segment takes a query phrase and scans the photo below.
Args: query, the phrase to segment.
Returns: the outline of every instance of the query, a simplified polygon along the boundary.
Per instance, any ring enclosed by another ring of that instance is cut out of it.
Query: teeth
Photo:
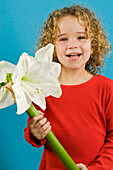
[[[68,57],[75,56],[80,56],[82,54],[71,54],[67,55]]]
[[[71,56],[75,56],[79,54],[71,54]]]

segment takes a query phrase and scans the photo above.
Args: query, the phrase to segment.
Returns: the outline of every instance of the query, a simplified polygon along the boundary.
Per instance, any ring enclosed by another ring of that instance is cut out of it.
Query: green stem
[[[0,85],[0,89],[3,85],[4,86],[8,83],[12,81],[12,77],[13,73],[7,73],[6,76],[6,82],[1,82]]]
[[[63,147],[60,143],[55,136],[52,131],[48,131],[50,132],[46,135],[46,139],[49,144],[53,150],[62,162],[67,169],[70,170],[79,170],[79,169],[72,159],[71,158]],[[32,103],[30,107],[27,111],[28,115],[32,118],[35,116],[40,114],[34,106]]]
[[[6,76],[6,81],[7,83],[11,81],[12,81],[12,77],[13,73],[7,73]]]

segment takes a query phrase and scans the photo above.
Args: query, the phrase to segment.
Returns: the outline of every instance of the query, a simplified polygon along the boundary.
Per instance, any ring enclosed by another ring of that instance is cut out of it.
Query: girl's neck
[[[59,80],[62,85],[76,85],[81,84],[88,81],[89,80],[93,77],[93,75],[89,73],[84,69],[85,70],[67,70],[63,69],[62,68],[61,73],[59,77]]]

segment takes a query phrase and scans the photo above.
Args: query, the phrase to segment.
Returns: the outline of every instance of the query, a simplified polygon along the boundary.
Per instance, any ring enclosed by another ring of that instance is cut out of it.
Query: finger
[[[32,134],[39,140],[40,140],[44,139],[47,134],[51,129],[50,122],[47,122],[47,123],[40,128],[40,129],[35,127],[35,131],[33,127],[33,129]],[[37,124],[38,124],[38,123],[37,122]]]
[[[41,115],[38,115],[34,117],[30,120],[29,127],[33,127],[37,122],[38,121],[43,118],[43,115],[39,114]]]
[[[79,169],[80,167],[80,170],[88,170],[86,166],[84,164],[80,163],[78,164],[76,164]]]
[[[83,166],[83,164],[81,163],[77,164],[76,164],[78,168],[82,168]]]
[[[43,115],[45,114],[39,110],[38,111],[39,113]]]
[[[43,140],[51,129],[51,126],[49,126],[41,135],[41,137]]]
[[[41,126],[40,130],[42,133],[50,126],[50,122],[49,121],[46,123],[42,126]]]
[[[40,128],[47,122],[47,118],[44,118],[39,121],[37,121],[39,122],[35,124],[35,128]]]

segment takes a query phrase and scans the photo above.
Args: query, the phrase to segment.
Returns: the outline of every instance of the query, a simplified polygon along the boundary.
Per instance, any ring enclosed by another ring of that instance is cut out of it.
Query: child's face
[[[59,21],[59,28],[57,32],[56,49],[56,51],[58,59],[62,66],[62,68],[77,69],[85,69],[85,66],[90,57],[91,53],[92,53],[91,48],[91,43],[90,39],[87,39],[86,35],[85,26],[83,25],[84,24],[80,25],[77,18],[73,16],[70,15],[62,17]]]

